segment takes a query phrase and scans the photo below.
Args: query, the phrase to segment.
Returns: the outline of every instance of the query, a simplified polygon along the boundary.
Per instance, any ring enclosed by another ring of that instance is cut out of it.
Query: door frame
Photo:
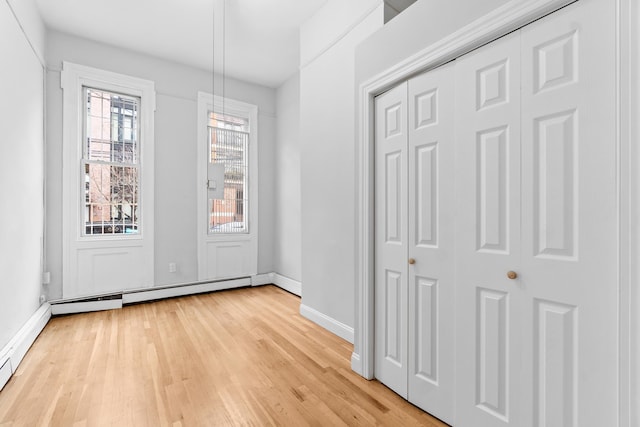
[[[357,113],[356,165],[355,282],[354,350],[351,357],[351,368],[366,379],[374,379],[374,341],[375,337],[374,300],[374,129],[374,97],[414,75],[435,68],[489,42],[520,28],[575,1],[571,0],[524,0],[509,2],[390,68],[359,84],[356,103]],[[633,118],[640,117],[640,55],[637,51],[640,41],[640,31],[633,25],[640,16],[640,7],[631,0],[616,0],[618,23],[617,67],[618,71],[618,102],[617,144],[619,164],[618,196],[619,202],[619,273],[618,280],[620,308],[619,319],[619,367],[620,427],[640,424],[640,409],[632,403],[640,400],[640,290],[640,263],[635,262],[640,256],[640,173],[634,165],[640,164],[640,146],[630,143],[640,138],[640,127]]]

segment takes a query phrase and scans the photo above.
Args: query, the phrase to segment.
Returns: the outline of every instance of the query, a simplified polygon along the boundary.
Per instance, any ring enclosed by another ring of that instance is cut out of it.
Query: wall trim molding
[[[273,275],[273,279],[272,283],[280,288],[300,297],[302,296],[302,283],[277,273],[270,273]]]
[[[30,318],[18,332],[0,351],[0,391],[15,372],[29,349],[46,325],[51,317],[51,305],[45,302]]]
[[[151,301],[160,299],[192,295],[216,291],[232,289],[251,285],[251,279],[247,277],[237,279],[195,284],[183,286],[175,286],[151,289],[145,289],[138,291],[129,291],[122,294],[122,304],[128,304]]]
[[[300,307],[300,314],[304,317],[308,319],[336,335],[353,344],[354,340],[354,329],[345,324],[322,313],[308,306],[301,304]]]
[[[356,184],[355,271],[356,296],[355,300],[354,349],[352,360],[352,369],[365,378],[370,379],[374,378],[374,264],[373,259],[374,243],[373,239],[374,227],[373,206],[374,186],[373,148],[374,134],[374,97],[413,75],[437,67],[571,3],[577,0],[524,0],[517,2],[511,1],[445,37],[406,59],[360,84],[357,93],[357,131],[355,180]]]
[[[259,274],[251,277],[251,286],[253,287],[266,285],[270,284],[274,284],[274,273],[266,273],[264,274]]]
[[[636,142],[640,136],[640,127],[637,119],[640,114],[640,55],[637,48],[640,43],[640,33],[636,24],[640,15],[640,7],[636,0],[616,0],[617,11],[618,41],[617,51],[618,83],[618,161],[620,170],[619,191],[620,214],[619,219],[620,228],[619,321],[619,351],[620,355],[619,374],[620,415],[619,426],[629,427],[640,426],[640,375],[640,266],[637,260],[640,256],[640,229],[637,224],[640,213],[640,173],[637,168],[640,152]]]
[[[60,303],[51,305],[51,310],[53,316],[57,315],[72,314],[107,310],[118,309],[122,308],[122,297],[118,298],[93,301],[81,301]]]

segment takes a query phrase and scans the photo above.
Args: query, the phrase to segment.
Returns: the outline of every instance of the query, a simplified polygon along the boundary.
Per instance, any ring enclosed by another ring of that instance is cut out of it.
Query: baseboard
[[[353,352],[351,356],[351,369],[355,372],[362,376],[362,365],[360,357],[361,356],[357,353]]]
[[[46,302],[35,312],[27,322],[0,352],[0,391],[15,372],[29,349],[48,322],[51,317],[51,306]]]
[[[122,298],[123,304],[128,304],[167,298],[210,292],[241,287],[252,285],[250,277],[241,279],[229,280],[214,282],[180,286],[142,290],[133,292],[123,293]]]
[[[123,301],[120,297],[116,299],[109,299],[94,301],[79,301],[73,302],[52,304],[52,315],[59,315],[80,313],[118,309],[122,308]]]
[[[253,287],[266,285],[270,284],[274,284],[274,277],[275,273],[269,273],[265,274],[259,274],[251,277],[251,286]]]
[[[273,281],[272,283],[281,288],[285,290],[298,296],[301,296],[302,292],[302,286],[301,282],[294,280],[276,273],[272,273],[273,277]]]
[[[353,344],[354,340],[354,329],[318,311],[303,304],[300,305],[300,314],[304,317],[333,333]]]
[[[3,365],[0,365],[0,391],[2,390],[11,377],[12,376],[11,363],[10,359],[6,358],[4,362],[0,362]]]

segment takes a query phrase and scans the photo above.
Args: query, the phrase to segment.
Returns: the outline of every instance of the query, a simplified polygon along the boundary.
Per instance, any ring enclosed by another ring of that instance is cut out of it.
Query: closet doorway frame
[[[403,61],[360,84],[356,101],[357,109],[356,173],[355,298],[354,350],[351,359],[351,368],[366,379],[374,379],[374,341],[375,337],[374,300],[374,112],[374,98],[399,83],[419,73],[431,70],[570,4],[582,0],[512,0]],[[640,56],[637,49],[640,44],[640,30],[634,25],[640,17],[640,7],[635,0],[616,0],[617,31],[616,62],[617,72],[617,126],[619,257],[618,291],[619,305],[619,411],[618,426],[629,427],[640,424],[640,408],[632,403],[640,400],[640,262],[633,262],[640,259],[640,167],[640,144],[632,144],[640,140]]]

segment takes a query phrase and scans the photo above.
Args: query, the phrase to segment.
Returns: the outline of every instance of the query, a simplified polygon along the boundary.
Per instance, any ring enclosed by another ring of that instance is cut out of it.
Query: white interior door
[[[522,29],[522,161],[523,193],[521,283],[527,304],[519,310],[524,320],[523,365],[523,416],[534,426],[617,426],[618,331],[617,230],[618,225],[616,169],[615,2],[581,1]]]
[[[375,332],[375,377],[403,397],[407,399],[407,359],[408,261],[408,211],[407,128],[407,83],[404,83],[376,98],[375,185],[376,189],[375,212]]]
[[[457,152],[459,211],[457,258],[457,392],[456,426],[591,426],[614,425],[617,418],[617,240],[614,6],[605,2],[579,2],[460,59],[456,83],[460,128]],[[491,81],[486,71],[495,69],[496,60],[513,65]],[[492,92],[501,100],[484,109],[482,97]],[[505,123],[492,122],[488,115],[511,103],[498,115]],[[519,129],[500,140],[496,130]],[[512,280],[505,277],[509,269],[518,274]]]
[[[453,328],[453,286],[454,220],[453,73],[453,63],[411,80],[378,97],[376,101],[376,303],[376,343],[375,372],[377,378],[399,394],[430,413],[450,423],[453,418]]]
[[[454,293],[453,270],[454,244],[454,140],[453,136],[454,96],[454,62],[409,80],[408,85],[409,138],[408,165],[409,236],[408,241],[409,258],[416,262],[408,268],[408,400],[428,412],[449,423],[453,420],[454,397],[453,393],[454,373]]]
[[[455,271],[456,275],[456,426],[520,426],[516,398],[520,385],[518,377],[521,367],[520,352],[522,336],[521,314],[517,308],[522,305],[521,283],[507,278],[507,272],[518,268],[520,257],[520,44],[519,33],[513,33],[459,59],[456,66],[456,189],[457,206]]]

